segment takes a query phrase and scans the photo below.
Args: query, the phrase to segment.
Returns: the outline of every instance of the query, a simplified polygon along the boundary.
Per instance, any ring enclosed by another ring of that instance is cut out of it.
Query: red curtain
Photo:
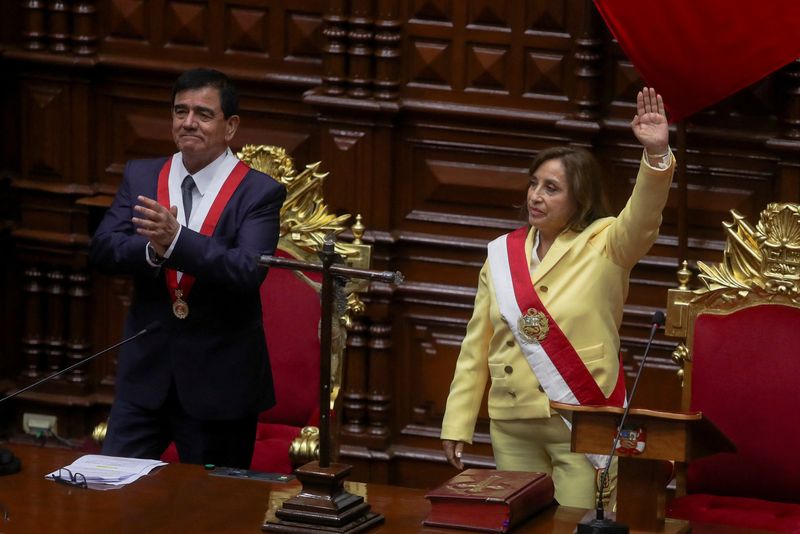
[[[727,0],[594,0],[607,25],[647,85],[656,88],[662,95],[673,122],[688,116],[748,86],[800,56],[800,0],[773,0],[734,2]]]

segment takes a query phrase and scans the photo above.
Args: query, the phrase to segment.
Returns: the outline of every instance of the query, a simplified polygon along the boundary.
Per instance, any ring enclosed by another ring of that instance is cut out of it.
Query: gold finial
[[[319,431],[318,427],[308,426],[301,429],[301,434],[292,441],[290,445],[289,454],[293,464],[303,464],[313,460],[319,459]]]
[[[365,226],[362,221],[362,217],[361,214],[357,214],[356,218],[356,222],[351,226],[351,230],[353,234],[354,238],[352,244],[363,244],[362,240],[365,230]]]
[[[678,290],[689,290],[688,283],[691,279],[692,273],[688,268],[688,260],[683,260],[681,264],[681,269],[676,272],[679,284]]]
[[[677,372],[677,376],[681,379],[681,387],[684,387],[685,367],[686,363],[691,361],[691,357],[689,349],[684,343],[680,343],[674,350],[672,354],[672,359],[677,365],[681,367]]]

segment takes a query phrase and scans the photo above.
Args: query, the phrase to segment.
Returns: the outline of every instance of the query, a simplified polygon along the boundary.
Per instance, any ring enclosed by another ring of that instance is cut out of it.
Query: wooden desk
[[[73,451],[13,444],[8,446],[22,461],[24,469],[18,474],[0,477],[0,502],[9,514],[9,520],[4,522],[0,511],[0,534],[35,534],[49,532],[61,534],[121,534],[244,533],[257,534],[271,508],[300,489],[298,483],[272,484],[259,481],[210,476],[201,466],[170,464],[127,486],[114,490],[101,491],[72,488],[44,479],[44,475],[71,462],[81,454]],[[385,524],[370,532],[381,533],[452,533],[457,531],[422,527],[421,523],[431,509],[423,490],[368,484],[352,483],[351,492],[365,491],[367,500],[375,510],[386,517]],[[565,507],[552,507],[513,532],[521,534],[566,534],[572,532],[585,510]],[[711,534],[755,532],[722,527],[700,526],[693,529],[694,533]]]

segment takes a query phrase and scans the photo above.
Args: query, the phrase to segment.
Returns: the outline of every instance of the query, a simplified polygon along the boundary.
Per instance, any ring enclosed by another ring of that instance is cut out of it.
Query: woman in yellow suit
[[[630,127],[644,149],[636,183],[628,203],[618,217],[609,217],[604,207],[598,163],[584,150],[567,147],[544,150],[533,161],[527,195],[527,213],[530,226],[498,238],[489,245],[489,256],[481,271],[473,315],[468,325],[448,397],[441,436],[448,462],[462,470],[461,457],[464,442],[471,443],[486,381],[492,379],[488,399],[492,443],[497,469],[552,473],[556,499],[562,505],[594,508],[596,497],[596,467],[585,454],[571,453],[568,423],[548,406],[550,399],[577,404],[623,404],[625,393],[619,361],[619,330],[628,289],[630,271],[656,240],[675,165],[668,143],[668,126],[661,97],[651,88],[645,88],[637,94],[637,110]]]

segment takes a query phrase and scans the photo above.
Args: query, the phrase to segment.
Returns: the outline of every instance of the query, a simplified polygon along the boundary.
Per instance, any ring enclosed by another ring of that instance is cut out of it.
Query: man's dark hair
[[[177,93],[185,90],[200,89],[206,87],[213,87],[217,89],[219,93],[222,112],[225,118],[238,114],[239,99],[239,95],[237,90],[229,78],[221,72],[213,69],[205,68],[196,68],[184,72],[178,78],[173,86],[172,97],[173,107]]]

